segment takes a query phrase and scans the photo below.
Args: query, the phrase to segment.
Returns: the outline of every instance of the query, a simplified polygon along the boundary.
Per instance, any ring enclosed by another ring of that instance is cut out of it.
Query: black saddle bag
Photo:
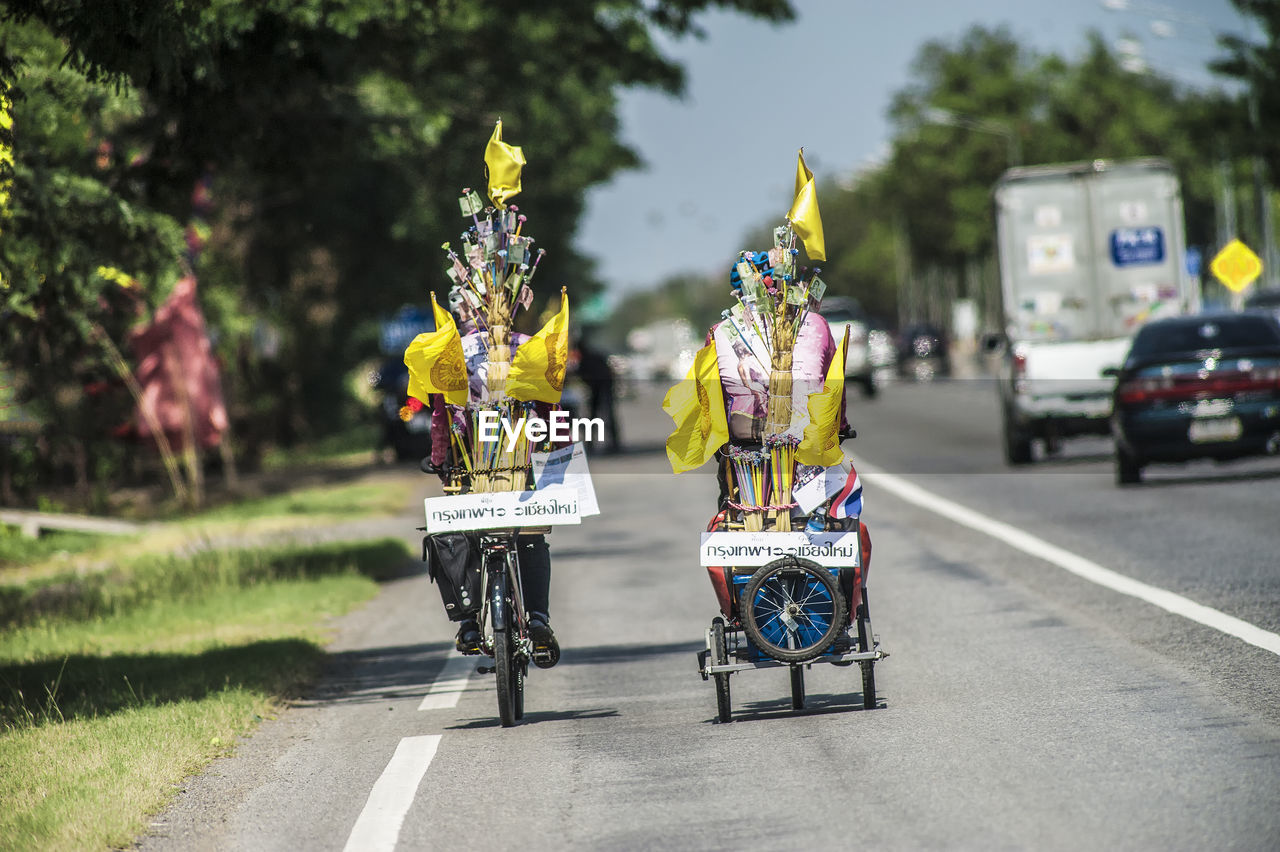
[[[427,564],[429,577],[438,586],[449,620],[457,622],[473,616],[481,610],[482,596],[482,564],[478,536],[465,533],[442,533],[423,537],[423,559]]]

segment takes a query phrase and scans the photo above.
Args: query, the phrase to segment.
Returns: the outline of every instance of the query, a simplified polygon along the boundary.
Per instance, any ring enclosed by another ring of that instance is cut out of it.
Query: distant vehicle
[[[1280,452],[1280,319],[1263,312],[1232,313],[1228,312],[1158,320],[1139,331],[1121,368],[1109,371],[1117,378],[1111,423],[1115,444],[1116,483],[1124,485],[1140,482],[1144,465],[1154,462],[1179,462],[1201,458],[1222,460]]]
[[[845,297],[829,297],[822,301],[819,312],[828,321],[833,338],[839,343],[848,328],[849,340],[845,362],[846,379],[858,383],[864,396],[870,398],[876,395],[878,388],[869,339],[870,325],[867,315],[856,299]]]
[[[1185,272],[1184,219],[1179,182],[1169,162],[1159,158],[1017,167],[1007,171],[996,186],[997,230],[1005,332],[1002,339],[989,339],[987,347],[1002,350],[998,386],[1001,395],[1005,458],[1013,466],[1033,461],[1032,440],[1042,439],[1046,453],[1059,452],[1062,439],[1081,434],[1107,434],[1114,382],[1102,376],[1103,368],[1119,365],[1135,332],[1150,320],[1199,310],[1199,284]]]
[[[898,339],[897,362],[899,375],[918,381],[929,381],[936,377],[950,375],[951,369],[948,340],[945,331],[938,327],[927,323],[910,324],[901,332]]]
[[[407,401],[409,372],[401,359],[390,358],[372,377],[372,387],[380,392],[378,415],[380,429],[378,453],[391,448],[397,461],[418,461],[431,454],[431,411],[427,408],[418,411],[406,422],[400,418],[399,412]]]
[[[373,388],[381,392],[378,404],[379,436],[378,454],[390,448],[398,461],[418,461],[430,454],[430,432],[431,414],[427,408],[417,412],[406,422],[398,416],[407,399],[409,378],[408,370],[403,361],[404,350],[417,335],[433,331],[435,327],[432,313],[422,306],[405,304],[394,314],[383,321],[380,329],[379,346],[384,362],[371,378]]]
[[[872,328],[868,334],[868,341],[869,359],[873,369],[891,368],[896,364],[897,355],[894,337],[890,331],[882,328]]]
[[[634,329],[628,333],[626,341],[631,353],[628,359],[630,377],[637,381],[675,381],[683,378],[693,363],[694,357],[701,345],[700,339],[696,337],[689,322],[682,318],[665,318]]]

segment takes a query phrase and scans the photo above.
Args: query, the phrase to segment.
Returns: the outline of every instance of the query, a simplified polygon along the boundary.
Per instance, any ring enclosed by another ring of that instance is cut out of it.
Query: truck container
[[[1159,157],[1012,168],[1004,174],[994,190],[1004,326],[1002,365],[999,378],[1006,462],[1015,466],[1033,461],[1032,441],[1040,439],[1049,455],[1059,451],[1063,439],[1076,435],[1108,433],[1113,379],[1102,375],[1103,369],[1119,365],[1136,330],[1151,319],[1199,310],[1199,283],[1185,271],[1185,227],[1179,180],[1170,164]]]

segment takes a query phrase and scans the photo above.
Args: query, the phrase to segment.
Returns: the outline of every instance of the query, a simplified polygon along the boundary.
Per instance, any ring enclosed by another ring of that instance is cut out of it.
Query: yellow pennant
[[[516,349],[507,383],[507,395],[518,400],[557,403],[561,400],[568,355],[568,300],[562,287],[560,309],[540,331]]]
[[[409,371],[408,395],[425,402],[429,393],[442,393],[447,403],[464,406],[469,400],[469,385],[461,338],[451,315],[439,307],[432,293],[432,305],[436,330],[418,335],[406,348],[404,361]]]
[[[713,457],[717,449],[729,440],[728,426],[714,342],[704,347],[696,354],[694,363],[686,377],[668,391],[663,402],[663,410],[674,420],[675,428],[666,441],[666,451],[674,472],[679,473],[698,468]]]
[[[486,148],[484,157],[488,175],[488,195],[499,209],[504,208],[507,200],[521,192],[521,171],[526,162],[521,147],[506,144],[502,140],[502,123],[499,118]]]
[[[801,442],[796,453],[797,462],[808,465],[819,465],[828,467],[841,463],[843,456],[839,442],[845,372],[845,360],[849,334],[847,328],[840,345],[829,366],[822,390],[809,395],[808,403],[809,423],[805,428]]]
[[[793,203],[787,215],[795,232],[802,239],[808,257],[815,261],[825,260],[825,244],[816,193],[816,188],[813,175],[804,162],[803,149],[799,151]]]

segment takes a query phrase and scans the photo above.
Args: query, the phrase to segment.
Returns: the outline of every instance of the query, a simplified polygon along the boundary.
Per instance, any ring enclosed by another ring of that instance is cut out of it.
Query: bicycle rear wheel
[[[497,680],[497,691],[499,715],[503,727],[512,727],[523,715],[523,675],[520,664],[516,658],[514,634],[511,629],[495,631],[495,672]]]
[[[512,727],[523,716],[523,671],[516,650],[516,637],[518,632],[509,599],[505,558],[495,555],[488,558],[499,560],[499,565],[490,564],[488,568],[492,583],[490,604],[494,619],[494,651],[497,699],[500,720],[503,727]]]

